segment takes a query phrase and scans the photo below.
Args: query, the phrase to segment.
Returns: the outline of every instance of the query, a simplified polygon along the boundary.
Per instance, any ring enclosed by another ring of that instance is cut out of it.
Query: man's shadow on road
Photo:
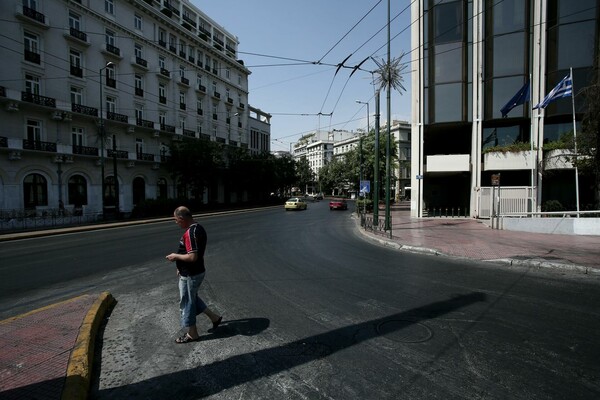
[[[478,302],[486,301],[486,295],[478,291],[380,318],[331,330],[327,332],[300,339],[289,343],[244,354],[233,355],[228,358],[186,370],[170,373],[125,386],[102,390],[96,393],[98,398],[123,398],[140,399],[145,398],[160,399],[164,398],[193,399],[213,395],[234,387],[266,377],[272,376],[295,367],[326,357],[371,339],[396,332],[422,322],[436,318]],[[212,333],[209,338],[213,339],[241,334],[251,335],[268,328],[268,320],[257,318],[253,319],[230,321],[229,326],[225,325],[223,330]]]
[[[200,342],[209,340],[222,339],[240,335],[245,336],[253,336],[262,332],[268,328],[270,324],[270,320],[266,318],[247,318],[249,319],[225,320],[225,318],[216,330],[211,329],[208,334],[200,335]]]

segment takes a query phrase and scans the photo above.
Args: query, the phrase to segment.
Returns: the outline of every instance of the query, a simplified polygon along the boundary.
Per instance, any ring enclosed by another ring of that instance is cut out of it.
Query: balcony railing
[[[29,50],[25,50],[24,52],[24,56],[25,60],[36,64],[40,64],[41,62],[41,58],[40,54]]]
[[[184,103],[180,103],[179,108],[182,110],[186,110],[186,104]]]
[[[162,47],[166,48],[167,44],[166,41],[159,39],[158,42],[158,44]]]
[[[211,32],[206,29],[200,25],[199,30],[202,34],[206,35],[206,37],[210,38],[211,36]]]
[[[213,113],[213,120],[218,120],[218,115],[215,113]]]
[[[136,159],[142,161],[154,161],[154,156],[153,154],[138,152],[136,154]]]
[[[234,104],[234,100],[231,98],[227,98],[227,102],[231,104]]]
[[[35,94],[28,92],[22,92],[22,101],[44,106],[56,108],[56,100],[53,98],[43,96]]]
[[[190,55],[189,57],[188,55],[188,61],[192,63],[195,63],[195,57],[194,57]]]
[[[135,95],[138,96],[143,97],[144,95],[144,90],[141,88],[136,87],[135,90]]]
[[[168,103],[167,102],[167,100],[165,96],[159,96],[159,103],[164,104]]]
[[[99,154],[98,148],[85,146],[76,145],[72,145],[72,150],[73,154],[85,155],[92,156],[98,156]]]
[[[71,36],[84,42],[87,42],[87,34],[75,28],[72,27],[71,26],[69,31]]]
[[[107,149],[107,157],[111,158],[115,157],[119,159],[128,159],[128,152],[129,151]]]
[[[170,71],[169,71],[166,69],[161,67],[160,70],[160,74],[166,77],[169,77],[170,79]]]
[[[195,21],[191,18],[188,16],[184,14],[182,17],[182,19],[194,27],[198,26],[197,25]]]
[[[114,112],[107,111],[107,116],[106,116],[108,120],[111,120],[124,123],[128,123],[128,116]]]
[[[146,128],[152,128],[154,127],[154,123],[151,121],[139,118],[137,119],[136,120],[136,125],[139,126]]]
[[[169,50],[172,52],[176,54],[177,53],[177,49],[175,45],[169,45]]]
[[[82,77],[83,75],[83,69],[80,67],[75,65],[71,65],[70,68],[70,74],[77,77]]]
[[[198,88],[199,91],[206,93],[206,87],[202,85],[199,85]]]
[[[141,65],[139,66],[147,67],[148,63],[147,64],[147,60],[143,59],[144,58],[138,57],[136,56],[135,60],[136,64]]]
[[[197,110],[197,114],[202,116],[203,114],[203,109],[198,108]]]
[[[185,85],[188,85],[189,87],[189,79],[182,76],[181,78],[180,76],[181,83]]]
[[[57,148],[56,143],[52,142],[46,142],[35,140],[23,139],[23,149],[30,150],[35,150],[47,152],[56,152]]]
[[[72,112],[91,116],[96,117],[98,116],[98,110],[97,108],[89,107],[84,105],[73,103],[72,102],[71,108]]]
[[[160,127],[161,130],[164,131],[171,133],[175,133],[176,128],[173,126],[165,124],[161,124]]]
[[[195,131],[187,129],[183,129],[183,135],[189,137],[194,137],[195,139]]]
[[[120,56],[120,49],[112,44],[106,43],[106,50],[111,53],[115,55]]]
[[[24,15],[39,22],[43,24],[45,24],[45,15],[31,8],[24,6],[23,7],[23,15]]]
[[[214,90],[213,95],[214,97],[220,99],[221,96],[219,92],[215,91]]]
[[[106,77],[106,86],[113,88],[116,88],[116,80],[112,78]]]

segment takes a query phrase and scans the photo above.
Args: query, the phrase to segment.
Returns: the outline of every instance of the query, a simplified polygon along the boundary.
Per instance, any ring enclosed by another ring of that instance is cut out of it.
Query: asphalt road
[[[0,244],[2,280],[1,312],[80,291],[110,290],[118,301],[104,328],[98,347],[92,399],[202,399],[454,399],[545,399],[549,398],[594,399],[600,397],[600,344],[595,336],[600,330],[600,284],[598,278],[516,268],[400,252],[377,246],[361,238],[348,211],[329,211],[326,202],[311,203],[307,211],[291,212],[275,209],[232,215],[199,218],[209,235],[206,259],[208,272],[199,294],[226,319],[219,331],[208,334],[209,319],[199,319],[202,342],[183,345],[173,343],[179,332],[177,282],[174,268],[163,256],[175,249],[181,232],[173,222],[62,237]],[[35,288],[24,282],[17,291],[3,278],[18,279],[23,267],[48,276],[35,278]],[[53,278],[53,283],[43,284],[43,280]]]

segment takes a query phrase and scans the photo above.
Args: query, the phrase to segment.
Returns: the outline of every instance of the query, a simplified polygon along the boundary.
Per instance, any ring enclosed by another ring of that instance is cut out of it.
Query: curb
[[[355,225],[358,230],[364,237],[381,245],[397,250],[423,254],[449,257],[450,258],[463,259],[504,264],[511,266],[533,267],[539,269],[545,268],[558,270],[562,270],[582,273],[586,275],[591,274],[600,274],[600,268],[589,267],[575,264],[562,263],[552,262],[541,259],[537,259],[523,260],[510,258],[494,259],[484,259],[480,260],[462,256],[455,256],[446,254],[436,249],[402,244],[384,238],[380,238],[372,235],[363,230],[361,226]]]
[[[81,326],[67,366],[66,378],[61,398],[63,400],[86,400],[89,392],[93,354],[96,333],[105,314],[116,302],[113,296],[108,292],[103,292],[90,308]]]

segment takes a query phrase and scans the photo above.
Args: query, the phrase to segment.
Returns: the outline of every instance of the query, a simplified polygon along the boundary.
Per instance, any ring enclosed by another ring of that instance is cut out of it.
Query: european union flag
[[[553,88],[551,92],[541,102],[532,108],[534,109],[540,108],[545,109],[549,103],[560,98],[572,96],[572,80],[571,73],[562,79],[557,86]]]
[[[529,89],[530,85],[529,80],[509,101],[504,107],[500,110],[503,118],[507,117],[508,113],[515,107],[519,105],[524,104],[525,102],[530,100],[530,91]]]

